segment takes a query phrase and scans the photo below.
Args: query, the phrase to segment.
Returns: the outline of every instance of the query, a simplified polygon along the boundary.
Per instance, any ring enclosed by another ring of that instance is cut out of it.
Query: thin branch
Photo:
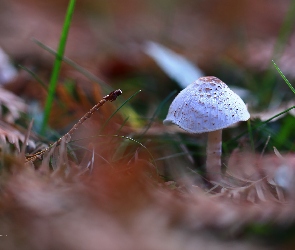
[[[96,111],[108,101],[112,102],[116,100],[118,96],[122,95],[122,90],[118,89],[103,97],[104,98],[93,107],[70,129],[68,133],[67,133],[52,144],[47,148],[43,150],[32,155],[26,156],[26,162],[32,162],[39,158],[45,153],[50,150],[53,146],[57,146],[62,142],[60,141],[65,140],[67,142],[70,140],[71,136],[78,127],[83,124],[86,120],[92,116],[95,111]]]

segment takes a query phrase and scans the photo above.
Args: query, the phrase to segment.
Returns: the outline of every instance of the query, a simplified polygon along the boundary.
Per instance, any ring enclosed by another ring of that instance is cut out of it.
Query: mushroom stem
[[[207,175],[210,180],[217,181],[221,179],[221,158],[222,138],[222,129],[214,131],[208,133],[208,139],[206,152],[207,156],[206,165]]]

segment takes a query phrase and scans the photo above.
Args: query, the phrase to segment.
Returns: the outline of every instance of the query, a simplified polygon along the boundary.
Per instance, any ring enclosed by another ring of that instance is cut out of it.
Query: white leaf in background
[[[153,42],[147,42],[144,48],[144,52],[156,61],[156,62],[161,68],[168,76],[176,81],[180,87],[184,89],[193,82],[200,78],[205,74],[196,66],[191,62],[182,56],[163,46],[157,43]],[[230,86],[231,89],[242,98],[246,102],[252,97],[250,92],[246,89],[235,86]]]
[[[167,75],[178,83],[181,88],[185,88],[192,83],[204,75],[204,73],[200,69],[187,59],[182,56],[159,44],[154,42],[149,41],[145,45],[144,52],[156,61],[156,62]],[[231,89],[240,96],[243,100],[248,101],[249,97],[253,97],[248,90],[240,87],[234,86],[230,86]]]
[[[17,71],[16,70],[11,64],[9,60],[9,58],[5,52],[0,48],[0,85],[1,85],[5,84],[9,82],[17,75]]]
[[[159,44],[154,42],[147,42],[144,47],[144,52],[156,61],[156,62],[170,78],[174,79],[180,86],[182,88],[186,87],[197,79],[204,75],[202,71],[194,65],[188,60],[182,56]]]

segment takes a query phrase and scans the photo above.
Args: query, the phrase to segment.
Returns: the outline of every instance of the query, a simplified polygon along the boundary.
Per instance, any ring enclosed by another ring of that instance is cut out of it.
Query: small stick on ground
[[[71,136],[77,128],[93,115],[94,112],[96,111],[108,101],[112,102],[116,100],[118,96],[122,95],[122,90],[118,89],[103,97],[104,98],[93,107],[70,129],[68,133],[67,133],[52,144],[47,148],[43,150],[32,155],[30,155],[26,156],[26,162],[32,162],[39,158],[45,153],[50,150],[53,146],[58,146],[64,138],[68,142]]]

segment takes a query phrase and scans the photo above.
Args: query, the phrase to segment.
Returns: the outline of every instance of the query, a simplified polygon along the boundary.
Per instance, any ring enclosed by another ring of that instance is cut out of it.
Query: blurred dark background
[[[136,0],[116,1],[96,1],[86,0],[77,2],[67,46],[66,55],[72,59],[85,64],[96,65],[97,69],[103,64],[110,61],[111,56],[132,66],[143,63],[136,50],[141,43],[150,40],[160,43],[180,53],[196,64],[208,74],[217,72],[220,65],[233,64],[243,68],[245,67],[257,71],[265,69],[269,64],[276,41],[291,4],[291,1],[285,0],[278,1],[270,0],[236,0],[200,0],[140,1]],[[39,59],[48,58],[47,52],[39,48],[30,39],[35,38],[56,49],[68,1],[0,0],[0,45],[8,54],[14,58],[35,56]],[[284,73],[292,75],[290,57],[282,68]],[[290,36],[286,48],[294,46],[294,35]]]

